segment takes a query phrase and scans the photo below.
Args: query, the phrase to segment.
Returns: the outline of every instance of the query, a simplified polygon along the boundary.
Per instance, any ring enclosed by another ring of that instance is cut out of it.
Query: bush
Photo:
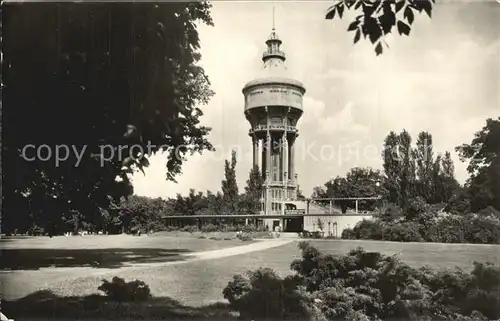
[[[467,241],[471,243],[492,244],[500,244],[500,223],[498,219],[493,217],[469,216],[465,223],[467,228],[467,232],[466,237]]]
[[[228,300],[232,309],[239,312],[242,319],[253,320],[311,320],[313,315],[311,302],[304,294],[297,290],[297,284],[293,278],[281,279],[273,270],[266,268],[261,268],[252,272],[248,272],[246,277],[236,274],[223,291],[224,298]]]
[[[305,241],[299,244],[303,258],[292,261],[291,268],[296,274],[282,279],[270,269],[261,268],[248,274],[247,278],[240,275],[235,276],[222,293],[235,310],[239,311],[243,318],[287,320],[311,318],[331,320],[371,321],[390,320],[439,320],[486,321],[500,318],[500,269],[488,264],[475,263],[472,272],[454,271],[436,272],[428,268],[414,269],[394,257],[386,256],[376,252],[366,252],[362,248],[358,248],[342,256],[324,255]]]
[[[343,230],[341,236],[342,239],[348,239],[353,240],[357,239],[357,235],[355,231],[354,230],[350,228],[347,228]]]
[[[199,230],[198,226],[194,225],[187,225],[180,229],[182,231],[191,233],[198,232]]]
[[[404,217],[404,213],[402,209],[398,206],[390,203],[385,206],[377,216],[377,218],[383,222],[393,222],[398,220]]]
[[[98,287],[98,290],[104,292],[111,300],[121,302],[140,302],[145,301],[151,298],[151,294],[149,286],[142,281],[138,280],[127,282],[122,278],[117,277],[113,277],[112,281],[110,282],[103,278],[103,284]]]
[[[304,230],[304,231],[300,233],[300,237],[303,238],[311,238],[312,236],[311,232],[306,230]]]
[[[451,215],[442,213],[438,214],[437,209],[441,208],[442,204],[434,206],[426,204],[422,198],[416,198],[409,202],[405,216],[400,218],[398,207],[389,205],[375,220],[364,220],[360,222],[352,229],[345,229],[342,233],[342,239],[358,239],[383,240],[405,242],[423,242],[462,243],[500,244],[500,219],[496,210],[491,208],[485,209],[480,214],[471,214]],[[399,217],[391,221],[390,217]]]
[[[248,233],[242,232],[244,233],[239,233],[237,234],[237,238],[242,241],[252,241],[252,237],[251,237],[250,233]]]
[[[221,232],[236,232],[241,231],[249,233],[254,232],[265,232],[267,231],[264,226],[260,227],[250,224],[246,225],[242,224],[241,225],[235,224],[215,224],[209,223],[202,225],[200,229],[195,225],[190,225],[182,227],[168,226],[162,229],[168,231],[182,231],[191,233],[200,231],[204,233]]]
[[[355,234],[357,239],[363,239],[382,240],[384,231],[382,223],[376,220],[363,220],[357,223],[353,230]]]
[[[420,233],[420,227],[421,227],[418,223],[414,222],[402,222],[398,223],[388,224],[383,231],[383,235],[382,239],[387,240],[399,242],[420,242],[424,241]]]
[[[454,271],[434,272],[427,268],[420,271],[422,272],[420,279],[422,283],[427,286],[434,293],[433,304],[440,310],[448,315],[452,315],[455,313],[473,317],[469,320],[483,320],[480,318],[497,319],[500,317],[500,269],[490,264],[485,264],[474,262],[472,271],[468,273],[458,269]]]
[[[266,232],[267,230],[264,226],[260,227],[256,226],[252,224],[248,224],[250,225],[244,225],[241,229],[242,232],[250,233],[253,232]]]
[[[216,232],[220,230],[219,226],[211,224],[206,224],[201,227],[201,232],[207,233],[212,232]]]
[[[406,208],[406,214],[405,216],[407,220],[417,220],[420,218],[421,214],[431,212],[432,210],[431,206],[427,203],[425,199],[421,197],[415,197],[417,198],[410,199]]]
[[[484,217],[480,215],[467,214],[459,216],[452,215],[442,218],[436,222],[436,226],[429,230],[426,236],[426,241],[431,241],[449,243],[465,243],[488,244],[500,244],[500,222],[496,218],[490,217]]]
[[[298,235],[302,238],[311,239],[319,239],[323,238],[324,234],[324,232],[322,231],[315,231],[313,232],[307,231],[306,230],[301,233]]]
[[[464,189],[463,188],[460,192],[453,195],[448,203],[444,209],[447,212],[458,215],[465,213],[471,212],[470,195],[468,195],[468,191]]]
[[[479,215],[485,217],[493,217],[499,219],[500,219],[500,210],[498,210],[491,206],[487,206],[489,207],[483,209],[478,212]]]

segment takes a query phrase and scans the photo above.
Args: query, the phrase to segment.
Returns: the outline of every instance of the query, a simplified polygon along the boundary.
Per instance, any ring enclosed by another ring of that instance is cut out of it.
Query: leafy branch
[[[392,32],[395,26],[399,35],[409,36],[416,14],[424,12],[431,18],[433,7],[435,0],[339,0],[328,8],[325,18],[332,21],[335,17],[342,19],[345,11],[349,10],[353,10],[360,14],[349,25],[347,30],[354,33],[353,41],[355,45],[360,39],[362,34],[364,39],[368,39],[373,44],[377,56],[383,53],[383,45],[388,46],[384,39],[386,35]]]

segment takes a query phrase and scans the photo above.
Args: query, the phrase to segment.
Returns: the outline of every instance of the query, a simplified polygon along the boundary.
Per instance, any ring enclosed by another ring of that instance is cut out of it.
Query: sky
[[[290,76],[304,83],[306,90],[303,102],[304,113],[298,124],[299,134],[296,144],[296,170],[300,187],[306,196],[311,195],[313,187],[322,185],[331,178],[345,175],[349,169],[356,166],[382,168],[381,152],[384,138],[390,130],[399,132],[405,128],[415,140],[419,131],[429,131],[433,136],[433,148],[436,153],[450,151],[455,162],[456,178],[462,183],[467,179],[466,164],[460,161],[453,147],[471,141],[475,132],[483,127],[488,117],[500,117],[500,3],[493,1],[462,2],[440,1],[434,7],[432,20],[423,14],[416,16],[410,36],[388,35],[387,40],[390,47],[378,58],[368,40],[354,45],[352,33],[346,31],[352,14],[347,14],[343,20],[324,20],[325,11],[332,3],[328,1],[308,1],[246,2],[214,1],[212,11],[215,27],[200,25],[202,64],[216,94],[207,105],[203,106],[202,123],[213,128],[208,138],[217,151],[189,156],[175,182],[166,181],[166,156],[159,154],[153,156],[145,173],[139,172],[132,177],[135,195],[168,198],[178,193],[186,195],[192,187],[198,191],[219,191],[224,177],[224,160],[229,158],[233,148],[237,151],[238,159],[236,174],[240,191],[244,190],[252,161],[252,143],[248,133],[250,127],[244,116],[244,97],[241,91],[245,83],[257,77],[262,68],[262,54],[266,47],[265,42],[271,31],[274,5],[276,31],[283,42],[281,48],[287,55],[287,65]]]

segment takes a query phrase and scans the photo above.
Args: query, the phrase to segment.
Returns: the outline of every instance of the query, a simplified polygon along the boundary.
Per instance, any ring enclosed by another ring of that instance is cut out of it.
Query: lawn
[[[113,274],[118,273],[121,267],[137,264],[177,261],[185,260],[184,254],[213,250],[244,245],[240,240],[220,240],[200,239],[191,237],[177,238],[170,237],[126,236],[107,236],[93,235],[81,237],[77,236],[65,237],[12,237],[0,239],[1,253],[0,270],[0,284],[2,284],[2,299],[11,299],[21,297],[42,288],[49,288],[54,284],[64,283],[66,287],[71,287],[70,281],[84,276]]]
[[[166,266],[140,267],[112,270],[103,274],[95,275],[74,275],[70,278],[62,279],[55,279],[49,274],[50,268],[43,271],[30,271],[8,280],[7,290],[10,294],[17,293],[16,297],[27,295],[35,290],[32,286],[28,286],[27,281],[43,277],[52,281],[45,285],[57,294],[79,296],[95,293],[103,277],[110,278],[116,275],[128,280],[139,279],[145,281],[151,288],[153,295],[160,297],[171,297],[185,305],[194,306],[202,306],[223,300],[222,291],[234,274],[240,273],[263,266],[273,268],[282,275],[290,274],[289,266],[292,260],[300,255],[296,241],[276,248],[218,259],[190,262]],[[443,244],[425,243],[405,243],[366,241],[319,240],[310,242],[325,253],[334,254],[343,254],[359,246],[368,251],[377,251],[389,255],[396,255],[409,264],[416,267],[427,265],[442,269],[458,266],[465,269],[471,269],[473,261],[490,262],[500,265],[500,246],[486,245]],[[185,242],[190,243],[185,239],[178,239],[179,244]],[[207,239],[200,241],[210,243]]]
[[[67,267],[119,268],[130,264],[141,263],[163,262],[182,259],[181,254],[219,249],[241,245],[241,241],[237,239],[225,240],[221,238],[217,240],[186,237],[181,238],[173,237],[158,237],[119,235],[109,236],[99,235],[83,236],[76,236],[65,237],[61,236],[51,238],[45,237],[13,237],[0,239],[2,258],[0,265],[1,270],[35,270],[50,267]]]
[[[362,247],[367,251],[375,251],[387,255],[395,255],[408,264],[414,267],[419,267],[427,265],[437,269],[444,269],[453,268],[457,266],[466,270],[471,269],[474,261],[483,262],[491,262],[500,267],[500,245],[472,244],[455,244],[433,243],[406,243],[375,241],[349,240],[340,240],[330,241],[323,240],[310,242],[323,253],[337,255],[346,253],[350,250],[358,246]]]

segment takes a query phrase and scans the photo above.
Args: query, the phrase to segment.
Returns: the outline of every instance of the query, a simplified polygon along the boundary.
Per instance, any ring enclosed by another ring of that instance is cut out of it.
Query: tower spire
[[[282,43],[275,31],[275,8],[273,5],[272,27],[272,31],[267,41],[266,42],[267,48],[266,52],[264,52],[262,60],[265,62],[271,59],[276,59],[281,61],[281,62],[285,61],[285,53],[280,50],[280,46]]]
[[[273,10],[272,14],[273,12],[272,21],[272,30],[275,31],[275,6],[273,6]]]

